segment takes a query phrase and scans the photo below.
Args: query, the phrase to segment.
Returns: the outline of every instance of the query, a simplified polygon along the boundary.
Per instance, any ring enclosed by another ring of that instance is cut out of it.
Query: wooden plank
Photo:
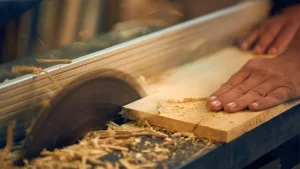
[[[71,0],[63,0],[64,4],[63,7],[59,24],[57,42],[57,46],[69,45],[70,44],[75,40],[76,36],[76,31],[77,29],[80,12],[82,0],[75,0],[77,1]]]
[[[17,57],[17,50],[15,50],[19,47],[17,47],[18,33],[18,20],[12,20],[5,26],[6,31],[5,35],[4,48],[4,52],[3,61],[5,62],[9,62],[15,60]]]
[[[207,109],[205,101],[197,100],[192,100],[185,102],[177,102],[176,100],[182,100],[186,98],[202,98],[206,97],[219,88],[222,83],[226,82],[229,77],[238,70],[250,59],[254,57],[252,54],[241,51],[232,47],[228,47],[214,54],[201,58],[193,63],[183,66],[165,73],[162,77],[162,81],[159,82],[154,86],[159,92],[127,105],[123,107],[129,111],[125,111],[125,116],[132,120],[136,120],[142,118],[147,119],[149,123],[155,125],[173,130],[184,132],[193,132],[199,136],[208,138],[223,142],[229,142],[287,110],[296,105],[298,101],[286,103],[264,111],[256,112],[245,111],[236,113],[212,112]],[[175,100],[174,102],[167,100]]]
[[[79,28],[78,32],[77,39],[81,40],[85,40],[93,38],[99,31],[101,21],[102,17],[101,18],[102,11],[101,13],[103,2],[103,0],[87,0],[83,2],[83,6],[81,10],[82,12],[79,24]]]
[[[29,50],[29,41],[30,37],[31,22],[33,12],[34,11],[30,10],[21,15],[20,17],[18,29],[17,46],[17,56],[15,57],[19,58],[26,57]]]
[[[220,146],[211,151],[207,153],[191,159],[183,166],[177,167],[183,169],[197,168],[206,169],[241,169],[245,167],[276,148],[281,145],[281,147],[284,143],[298,135],[300,130],[300,125],[299,121],[300,117],[300,104],[288,110],[274,118],[250,131],[246,133],[240,137],[228,143],[221,144]]]
[[[37,33],[37,40],[35,44],[35,52],[44,52],[53,48],[55,44],[55,41],[58,30],[57,31],[60,7],[62,2],[59,0],[47,0],[41,2],[40,15]]]

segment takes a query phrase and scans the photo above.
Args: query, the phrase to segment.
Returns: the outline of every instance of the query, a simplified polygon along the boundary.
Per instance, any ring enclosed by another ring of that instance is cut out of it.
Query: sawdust
[[[38,74],[44,71],[42,70],[44,69],[33,66],[13,66],[12,69],[12,73],[15,74],[19,74],[24,72],[27,73],[34,73]]]
[[[67,64],[72,63],[72,60],[68,59],[37,59],[35,60],[39,63],[63,63]]]
[[[15,74],[19,74],[24,72],[27,73],[34,73],[38,75],[42,73],[45,73],[50,80],[52,81],[52,83],[56,85],[58,89],[62,89],[62,86],[53,78],[51,74],[50,74],[46,71],[41,68],[33,66],[13,66],[12,69],[12,73]]]
[[[164,129],[152,126],[141,127],[139,123],[128,125],[124,125],[120,126],[112,122],[109,122],[107,130],[92,131],[86,134],[85,137],[76,144],[60,149],[56,149],[52,151],[44,150],[41,152],[41,156],[31,161],[25,161],[26,166],[22,169],[38,169],[47,168],[51,169],[62,168],[87,169],[92,168],[109,168],[113,169],[126,168],[134,169],[135,168],[140,169],[157,168],[159,163],[163,161],[167,161],[179,154],[184,152],[174,152],[170,150],[172,148],[180,146],[187,142],[194,140],[193,145],[206,144],[204,141],[190,133],[176,133],[168,131]],[[118,160],[109,162],[101,159],[112,153],[114,154],[118,154]],[[156,140],[161,140],[162,144],[155,143],[147,140],[141,141],[144,139],[150,138],[154,135]],[[168,168],[165,164],[162,168]],[[149,146],[140,147],[145,144]],[[10,167],[11,165],[6,166]]]
[[[197,113],[199,109],[200,108],[198,107],[203,105],[198,102],[202,103],[206,101],[206,98],[186,98],[182,100],[164,100],[159,102],[157,106],[157,110],[159,113],[160,114],[175,114],[179,116],[184,116],[184,115],[192,112]]]
[[[61,149],[57,149],[52,152],[45,150],[40,154],[46,157],[39,158],[31,162],[27,167],[33,166],[39,168],[45,167],[45,160],[47,161],[47,165],[54,164],[58,162],[65,163],[70,162],[77,167],[80,161],[81,168],[88,168],[91,164],[95,166],[109,168],[115,168],[115,164],[99,161],[98,159],[112,152],[119,151],[123,152],[126,156],[131,157],[132,152],[126,153],[127,152],[140,142],[140,140],[133,137],[155,136],[159,138],[164,138],[168,136],[160,132],[156,131],[151,128],[144,128],[136,130],[127,130],[120,126],[117,126],[117,124],[111,122],[108,126],[113,126],[105,130],[96,131],[88,133],[78,144],[74,145]],[[126,159],[121,159],[119,162],[124,166],[133,161]],[[137,168],[149,168],[149,164],[144,164],[140,166],[137,166]],[[129,165],[134,166],[134,163]]]
[[[5,164],[6,161],[5,160],[8,156],[8,155],[10,152],[12,145],[13,147],[14,139],[14,135],[13,131],[15,127],[16,123],[15,119],[14,121],[13,121],[8,125],[7,130],[7,134],[6,139],[7,139],[5,148],[4,149],[1,153],[0,164],[0,168],[2,168]]]

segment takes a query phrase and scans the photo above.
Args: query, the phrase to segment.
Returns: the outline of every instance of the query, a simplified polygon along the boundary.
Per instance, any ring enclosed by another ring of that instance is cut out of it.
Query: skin
[[[214,111],[224,110],[227,112],[235,112],[243,110],[247,108],[253,111],[258,111],[267,109],[285,102],[291,100],[300,98],[300,45],[300,28],[295,34],[286,50],[276,57],[272,58],[256,58],[249,61],[235,74],[213,94],[208,99],[208,108]]]
[[[299,22],[300,14],[300,3],[299,5],[295,5],[287,8],[283,10],[280,14],[271,18],[265,22],[259,27],[253,31],[248,35],[240,39],[239,39],[238,43],[239,47],[243,50],[251,50],[255,54],[281,54],[288,46],[292,40],[295,34],[300,26],[300,20]]]

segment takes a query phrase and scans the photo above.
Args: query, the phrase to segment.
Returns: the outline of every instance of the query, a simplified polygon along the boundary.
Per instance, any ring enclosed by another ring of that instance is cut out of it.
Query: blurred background
[[[77,55],[82,55],[109,47],[114,45],[173,25],[232,5],[242,0],[145,0],[43,0],[34,5],[17,17],[2,26],[1,54],[0,63],[6,63],[21,58],[27,57],[33,55],[38,55],[60,47],[74,45],[78,47],[87,44],[95,46]],[[26,0],[22,1],[27,4]]]

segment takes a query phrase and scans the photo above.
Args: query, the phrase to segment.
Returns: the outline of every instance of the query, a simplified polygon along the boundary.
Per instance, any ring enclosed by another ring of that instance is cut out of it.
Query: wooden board
[[[58,31],[57,42],[57,47],[71,44],[75,39],[76,37],[76,32],[78,24],[82,0],[75,0],[77,1],[71,0],[63,0],[64,3],[60,19]]]
[[[78,32],[77,37],[80,41],[89,39],[94,38],[97,33],[100,32],[101,28],[102,27],[98,24],[101,24],[102,16],[101,18],[102,12],[103,0],[84,0],[83,3],[81,11],[82,13],[80,18]]]
[[[162,101],[171,100],[182,100],[185,98],[201,98],[209,96],[213,92],[218,89],[221,84],[227,81],[230,76],[237,71],[250,59],[254,57],[251,53],[243,52],[231,46],[209,56],[205,56],[194,62],[170,71],[163,74],[160,81],[147,88],[149,90],[150,87],[155,88],[157,92],[133,103],[124,106],[124,115],[130,119],[135,120],[142,118],[147,119],[149,123],[155,125],[173,130],[184,132],[193,132],[199,136],[208,138],[223,142],[229,142],[236,138],[296,105],[298,101],[288,103],[260,112],[255,112],[245,111],[236,113],[212,112],[207,109],[205,101],[191,100],[183,103],[165,102],[158,113],[158,106]]]

